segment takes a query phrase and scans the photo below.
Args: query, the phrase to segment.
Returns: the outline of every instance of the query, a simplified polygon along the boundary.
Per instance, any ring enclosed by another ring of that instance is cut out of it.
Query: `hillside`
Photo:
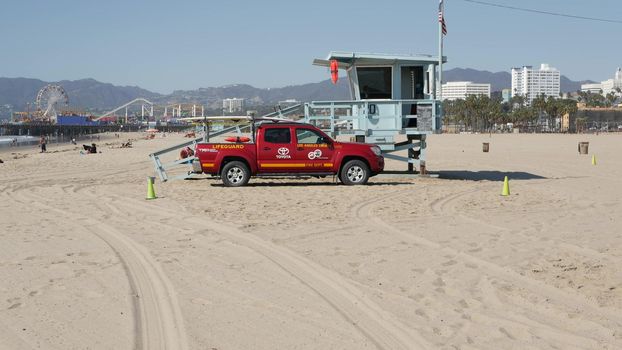
[[[200,88],[195,90],[179,90],[167,95],[158,94],[135,86],[118,86],[108,83],[104,83],[91,79],[84,79],[72,81],[66,80],[54,83],[63,86],[69,97],[71,106],[78,108],[101,112],[118,106],[138,97],[147,98],[158,104],[187,103],[194,103],[203,104],[212,109],[220,109],[222,99],[235,97],[247,99],[249,106],[258,105],[271,105],[283,100],[294,99],[301,101],[324,100],[337,100],[350,99],[347,80],[342,78],[335,86],[328,79],[321,82],[287,86],[279,88],[257,88],[247,84],[236,84],[217,87]],[[26,110],[28,102],[34,102],[38,90],[49,83],[38,79],[18,78],[0,78],[0,117],[7,117],[10,109],[5,106],[10,105],[13,110]],[[511,88],[511,75],[507,72],[491,72],[472,69],[454,68],[444,72],[444,81],[471,81],[481,83],[490,83],[493,91],[499,91],[504,88]],[[562,75],[561,80],[561,92],[573,92],[579,90],[581,84],[587,82],[573,81]]]
[[[335,86],[328,80],[322,82],[288,86],[280,88],[263,89],[244,84],[237,84],[218,87],[201,88],[194,90],[179,90],[167,95],[158,94],[138,87],[128,86],[117,86],[92,79],[80,79],[82,80],[53,82],[62,86],[68,94],[71,106],[93,110],[102,111],[116,107],[138,97],[146,98],[158,104],[187,103],[199,103],[215,109],[219,108],[222,99],[235,97],[247,99],[250,105],[274,104],[287,99],[295,99],[299,101],[322,100],[336,100],[349,98],[347,80],[341,79]],[[14,110],[26,110],[28,102],[34,102],[38,91],[49,83],[38,79],[16,78],[0,78],[0,106],[11,105]]]
[[[337,100],[349,98],[348,85],[346,79],[340,79],[338,83],[334,85],[328,80],[322,82],[288,86],[280,88],[270,88],[264,89],[258,88],[245,84],[237,84],[218,87],[201,88],[194,90],[178,90],[169,95],[162,96],[156,101],[161,102],[171,103],[198,102],[212,108],[219,108],[222,99],[235,97],[247,99],[250,105],[274,104],[289,99],[295,99],[299,101],[324,100]]]
[[[100,109],[104,109],[119,105],[137,97],[156,98],[161,95],[138,87],[128,86],[116,86],[112,84],[99,82],[93,79],[83,79],[79,80],[71,81],[66,80],[53,83],[63,86],[69,97],[70,105],[83,108]],[[11,105],[18,110],[25,110],[27,102],[34,102],[37,94],[40,89],[49,83],[38,79],[18,78],[0,78],[0,105]]]

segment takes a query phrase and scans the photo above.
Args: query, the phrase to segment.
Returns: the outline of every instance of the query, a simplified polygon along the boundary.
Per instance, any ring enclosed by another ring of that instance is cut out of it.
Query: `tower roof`
[[[353,65],[392,65],[396,63],[411,64],[433,64],[438,63],[438,56],[424,55],[395,55],[372,53],[342,52],[331,52],[325,60],[319,59],[315,59],[313,63],[314,65],[325,66],[330,66],[330,60],[337,60],[339,64],[339,68],[346,69]],[[443,56],[443,62],[447,62],[446,56]]]

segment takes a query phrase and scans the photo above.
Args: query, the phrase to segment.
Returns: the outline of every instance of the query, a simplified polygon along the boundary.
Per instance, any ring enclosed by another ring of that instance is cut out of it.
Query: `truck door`
[[[279,173],[300,172],[304,170],[305,164],[298,162],[294,159],[295,145],[290,126],[265,126],[260,140],[257,140],[258,144],[257,156],[258,168],[258,173]]]
[[[303,127],[295,127],[296,139],[296,148],[295,157],[297,161],[304,162],[306,165],[305,172],[330,172],[333,166],[333,162],[334,148],[328,142],[324,135],[312,129]]]

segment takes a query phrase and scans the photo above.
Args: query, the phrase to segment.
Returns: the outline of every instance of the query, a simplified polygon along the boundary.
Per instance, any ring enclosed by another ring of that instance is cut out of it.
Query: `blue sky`
[[[37,78],[48,81],[90,78],[119,85],[137,85],[163,94],[180,89],[191,89],[235,83],[247,83],[259,87],[277,87],[329,79],[329,73],[324,69],[310,65],[313,58],[324,58],[330,50],[396,53],[422,53],[437,54],[437,0],[387,0],[383,1],[323,0],[306,1],[190,0],[165,1],[73,0],[3,0],[0,10],[0,76]],[[621,24],[593,22],[492,8],[457,0],[446,0],[446,19],[449,32],[445,42],[445,53],[450,61],[446,68],[465,67],[495,71],[509,71],[509,67],[547,63],[560,69],[563,74],[574,80],[590,79],[599,81],[613,77],[615,69],[622,65]],[[495,3],[587,16],[622,20],[622,0],[486,0]]]

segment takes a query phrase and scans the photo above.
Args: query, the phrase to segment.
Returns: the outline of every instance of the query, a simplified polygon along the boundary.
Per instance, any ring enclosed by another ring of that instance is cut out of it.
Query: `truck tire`
[[[369,178],[370,174],[369,168],[366,163],[360,160],[349,160],[341,169],[339,178],[344,185],[361,185],[366,184]]]
[[[238,161],[233,161],[228,163],[222,168],[221,175],[221,179],[223,183],[226,187],[236,187],[243,186],[247,184],[250,178],[250,171],[245,163]]]

